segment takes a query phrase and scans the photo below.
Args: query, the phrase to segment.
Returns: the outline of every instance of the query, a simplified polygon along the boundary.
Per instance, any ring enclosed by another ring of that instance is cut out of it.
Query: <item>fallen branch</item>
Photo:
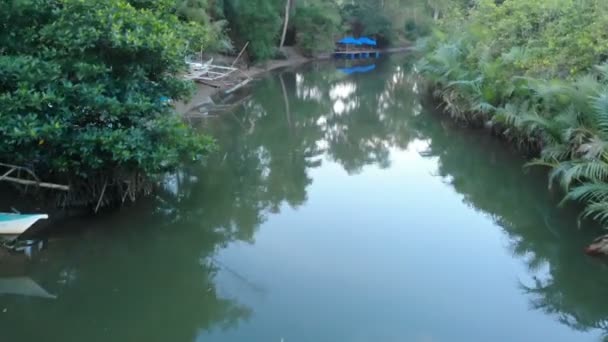
[[[15,183],[28,186],[29,185],[45,188],[57,190],[68,191],[70,190],[70,187],[65,185],[56,184],[45,182],[40,182],[31,180],[27,180],[11,177],[5,176],[0,179],[0,181],[6,181]]]

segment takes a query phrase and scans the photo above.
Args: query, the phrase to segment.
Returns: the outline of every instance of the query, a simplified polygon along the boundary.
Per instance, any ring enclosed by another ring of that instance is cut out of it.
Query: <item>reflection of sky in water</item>
[[[469,207],[458,193],[436,176],[438,157],[424,158],[420,153],[428,149],[430,141],[415,139],[406,150],[390,149],[390,169],[368,166],[355,176],[349,176],[340,165],[327,158],[321,167],[310,170],[314,181],[309,188],[309,199],[306,206],[296,209],[283,205],[280,215],[272,215],[256,236],[256,244],[233,243],[218,254],[218,258],[231,267],[231,272],[220,271],[217,280],[219,294],[254,308],[253,316],[236,330],[216,331],[199,336],[198,341],[245,341],[254,335],[257,341],[494,341],[577,341],[580,335],[541,312],[529,309],[528,299],[521,295],[518,282],[530,282],[531,276],[526,266],[512,256],[507,247],[510,242],[490,217]],[[535,272],[546,277],[547,269],[543,267]],[[437,215],[437,208],[442,208],[443,215]],[[256,291],[252,284],[265,291]],[[241,275],[235,278],[233,269]]]
[[[315,86],[306,86],[304,83],[304,78],[301,73],[296,73],[295,78],[296,76],[296,94],[297,98],[304,100],[313,100],[317,102],[321,103],[323,98],[323,92],[319,87]]]
[[[353,82],[342,82],[331,87],[329,91],[329,96],[333,103],[333,113],[340,115],[353,111],[357,108],[357,99],[351,96],[355,93],[356,89],[356,84]]]

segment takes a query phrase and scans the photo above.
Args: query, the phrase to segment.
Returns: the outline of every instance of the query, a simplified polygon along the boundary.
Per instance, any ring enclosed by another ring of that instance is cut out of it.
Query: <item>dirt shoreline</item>
[[[287,58],[279,60],[270,60],[260,64],[252,66],[248,68],[241,67],[239,72],[248,78],[254,80],[267,73],[274,70],[287,67],[294,67],[320,58],[308,58],[300,54],[293,49],[287,48],[285,51]],[[215,104],[213,98],[217,96],[228,89],[224,88],[217,88],[197,82],[196,84],[197,90],[191,99],[187,102],[180,102],[175,104],[175,108],[178,113],[187,117],[198,116],[202,115],[196,109],[202,106]]]

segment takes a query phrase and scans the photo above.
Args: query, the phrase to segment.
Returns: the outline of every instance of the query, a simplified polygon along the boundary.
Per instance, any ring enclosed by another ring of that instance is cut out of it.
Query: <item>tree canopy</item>
[[[85,0],[29,0],[0,3],[0,125],[0,160],[8,163],[29,166],[41,175],[76,185],[85,181],[90,184],[97,178],[120,187],[123,181],[133,182],[133,177],[156,175],[175,168],[182,160],[196,160],[210,147],[210,139],[193,133],[174,113],[172,108],[164,103],[163,99],[180,99],[189,94],[191,85],[178,77],[184,66],[183,58],[187,41],[206,42],[209,33],[204,26],[181,22],[169,9],[171,4],[167,1]]]

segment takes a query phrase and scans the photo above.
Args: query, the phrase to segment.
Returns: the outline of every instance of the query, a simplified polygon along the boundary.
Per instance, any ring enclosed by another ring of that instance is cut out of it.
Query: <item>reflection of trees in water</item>
[[[406,119],[414,106],[416,96],[412,91],[412,85],[406,77],[405,71],[400,66],[388,63],[382,63],[373,71],[374,75],[343,75],[338,71],[324,73],[297,74],[296,95],[314,94],[315,102],[321,105],[324,110],[315,112],[319,115],[316,122],[329,157],[338,162],[349,172],[356,172],[366,165],[375,164],[385,167],[389,165],[389,150],[391,146],[405,147],[414,137],[415,131],[408,128]]]
[[[220,229],[205,229],[206,222],[187,227],[180,224],[166,224],[160,214],[147,215],[156,206],[143,204],[129,211],[130,220],[120,213],[100,217],[94,220],[67,222],[77,228],[86,224],[86,231],[78,230],[78,236],[53,236],[46,250],[22,272],[50,292],[57,295],[55,301],[24,297],[2,297],[2,307],[7,309],[0,321],[1,340],[14,341],[54,340],[61,341],[84,341],[101,340],[124,341],[193,341],[199,332],[215,328],[229,328],[250,316],[250,309],[217,295],[214,279],[219,266],[207,258],[231,238],[231,232]],[[9,269],[7,264],[0,261],[0,278]]]
[[[355,172],[365,165],[374,163],[386,167],[389,162],[389,148],[394,145],[405,146],[416,136],[408,128],[404,112],[413,108],[414,96],[403,69],[393,64],[387,63],[374,71],[382,74],[372,77],[346,76],[335,70],[325,69],[321,72],[285,72],[257,84],[252,97],[235,113],[227,114],[227,118],[211,121],[209,128],[217,138],[220,150],[202,171],[194,169],[179,177],[187,183],[180,195],[187,193],[187,199],[181,198],[180,211],[202,214],[206,209],[205,203],[213,203],[214,212],[206,214],[217,218],[213,225],[244,231],[252,238],[254,229],[263,221],[264,212],[276,212],[284,202],[296,208],[307,200],[306,187],[313,182],[307,172],[320,164],[324,154],[338,162],[349,172]],[[339,110],[338,102],[348,104]],[[349,93],[341,93],[342,89],[348,89]],[[190,174],[203,175],[200,179]]]
[[[526,261],[535,277],[529,281],[522,280],[522,289],[530,296],[532,306],[555,316],[563,323],[580,330],[597,328],[607,331],[608,307],[603,290],[608,288],[608,269],[582,255],[582,247],[595,233],[588,230],[578,231],[573,213],[555,207],[555,199],[548,195],[543,175],[521,175],[522,160],[507,151],[497,142],[476,132],[463,132],[441,118],[423,114],[415,78],[402,66],[385,62],[370,74],[348,76],[323,67],[319,72],[286,72],[257,84],[252,97],[237,112],[209,123],[221,149],[203,167],[188,167],[168,179],[166,189],[153,200],[128,211],[135,219],[147,218],[145,222],[108,218],[95,221],[104,227],[78,245],[55,243],[47,260],[61,260],[75,271],[74,282],[65,281],[56,306],[23,305],[13,300],[14,309],[23,311],[12,317],[54,317],[70,317],[78,328],[75,335],[84,336],[105,324],[118,329],[120,333],[147,332],[176,341],[191,340],[196,331],[234,324],[250,314],[248,309],[217,296],[213,279],[218,265],[209,261],[217,249],[234,240],[251,241],[268,212],[277,212],[284,203],[296,207],[307,201],[306,188],[313,182],[307,172],[320,164],[324,155],[342,165],[346,171],[353,173],[370,164],[389,166],[389,148],[406,148],[413,139],[424,139],[430,145],[424,155],[438,158],[439,172],[470,206],[491,216],[507,233],[513,253]],[[32,272],[43,283],[63,270],[41,262]],[[88,300],[87,307],[98,308],[99,326],[84,320],[89,314],[76,311],[84,297]],[[138,317],[152,328],[128,329],[128,316]],[[0,320],[0,331],[5,324],[28,326],[27,320]],[[58,320],[49,320],[50,326]],[[169,317],[171,322],[161,323]]]
[[[502,143],[476,131],[464,131],[441,118],[430,114],[418,115],[423,109],[417,91],[416,78],[411,76],[406,68],[389,63],[381,64],[374,72],[379,75],[342,75],[338,72],[288,73],[283,75],[290,98],[291,117],[296,131],[284,129],[283,133],[296,134],[295,146],[314,149],[316,155],[323,152],[339,163],[349,172],[356,172],[366,165],[373,164],[384,166],[389,165],[389,147],[406,148],[411,141],[417,138],[426,139],[430,145],[425,155],[438,158],[439,172],[472,207],[491,216],[508,233],[511,251],[526,262],[535,276],[529,281],[522,281],[522,289],[530,296],[531,306],[556,316],[562,322],[576,329],[584,330],[597,328],[608,332],[608,297],[603,295],[608,286],[608,267],[584,256],[581,249],[596,233],[593,228],[577,230],[576,208],[558,208],[559,195],[546,192],[546,176],[535,170],[526,175],[522,170],[524,160],[504,148]],[[260,101],[265,117],[277,125],[285,107],[278,101],[274,103]],[[281,94],[280,85],[268,81],[266,93]],[[288,141],[288,136],[277,141]]]
[[[576,208],[558,208],[559,194],[547,194],[546,176],[535,170],[526,175],[522,171],[523,159],[508,151],[497,141],[473,131],[459,129],[438,116],[431,115],[431,119],[416,120],[416,128],[423,135],[429,137],[429,147],[425,155],[438,158],[439,174],[446,179],[470,206],[491,216],[509,235],[512,252],[526,261],[532,274],[537,274],[529,281],[522,281],[522,290],[530,296],[531,306],[554,316],[561,322],[577,330],[601,329],[608,333],[608,298],[605,294],[608,287],[608,267],[585,256],[582,252],[583,247],[597,232],[591,227],[581,230],[577,229]]]
[[[324,154],[343,165],[348,172],[355,172],[367,164],[389,165],[389,148],[394,145],[404,147],[415,135],[407,126],[407,112],[415,100],[403,70],[390,63],[373,71],[381,74],[374,77],[348,76],[335,72],[285,73],[257,84],[253,97],[231,116],[210,123],[221,149],[202,167],[189,167],[167,178],[166,185],[153,199],[121,213],[73,224],[89,226],[78,245],[71,239],[52,241],[51,247],[27,273],[59,298],[53,303],[24,303],[14,297],[9,304],[12,314],[0,323],[0,331],[10,331],[14,340],[39,338],[38,331],[50,332],[54,337],[73,336],[84,341],[109,329],[108,336],[118,340],[191,340],[197,332],[219,326],[228,327],[249,316],[249,310],[216,294],[214,279],[218,267],[227,267],[213,257],[217,250],[234,240],[253,241],[255,232],[268,212],[277,212],[284,203],[297,207],[307,200],[306,190],[312,181],[309,170],[320,165]],[[40,325],[40,330],[5,328],[14,325],[25,326]],[[41,317],[57,317],[41,324]],[[145,322],[147,327],[138,326],[137,322]],[[237,278],[250,283],[238,273]],[[340,93],[344,87],[351,93]],[[66,323],[75,328],[66,330]],[[125,219],[126,214],[134,220]]]
[[[608,270],[602,265],[588,259],[581,252],[583,246],[595,233],[591,230],[577,231],[574,210],[557,209],[555,197],[547,193],[544,175],[535,174],[523,175],[521,168],[523,161],[491,138],[473,131],[465,132],[439,117],[419,114],[423,110],[417,91],[416,78],[411,76],[406,68],[386,62],[374,70],[377,75],[346,75],[324,69],[320,72],[283,73],[280,78],[269,79],[258,87],[252,99],[233,119],[243,124],[217,122],[215,127],[226,157],[223,168],[216,169],[212,161],[211,177],[216,179],[226,172],[233,172],[225,181],[241,191],[232,191],[238,203],[258,204],[250,212],[261,212],[265,209],[277,210],[281,201],[297,206],[306,200],[306,186],[311,183],[306,170],[319,165],[322,153],[340,164],[349,172],[356,172],[366,165],[388,166],[390,147],[406,148],[413,139],[420,138],[427,140],[430,145],[425,155],[438,158],[439,172],[472,207],[491,216],[508,234],[512,251],[528,263],[532,273],[547,273],[522,284],[522,289],[530,296],[533,307],[555,315],[561,321],[576,329],[606,329],[608,320],[608,303],[603,290],[608,288]],[[217,188],[210,191],[194,191],[201,196],[217,196],[223,189]],[[250,235],[263,218],[260,213],[247,229]],[[247,203],[237,199],[249,193],[253,198]],[[283,100],[283,86],[288,96]]]

